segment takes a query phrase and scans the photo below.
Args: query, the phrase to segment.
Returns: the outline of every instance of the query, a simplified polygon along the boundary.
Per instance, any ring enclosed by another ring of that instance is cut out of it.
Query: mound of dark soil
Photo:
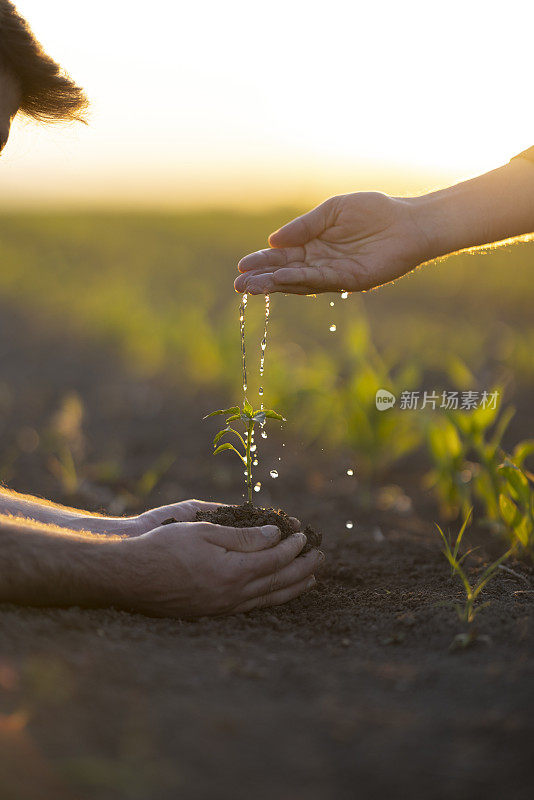
[[[280,529],[282,540],[295,532],[288,515],[280,509],[257,507],[248,501],[238,506],[222,506],[212,511],[197,511],[196,516],[197,521],[205,521],[231,527],[253,527],[267,525],[275,525]],[[301,552],[305,553],[321,544],[322,536],[308,525],[303,529],[308,541]]]

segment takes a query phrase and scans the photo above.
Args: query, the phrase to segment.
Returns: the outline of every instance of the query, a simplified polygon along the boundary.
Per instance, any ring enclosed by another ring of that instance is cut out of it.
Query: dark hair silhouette
[[[55,61],[47,55],[33,34],[27,23],[18,13],[14,5],[8,0],[0,0],[0,67],[10,72],[18,81],[21,92],[20,112],[35,119],[49,122],[69,120],[83,121],[88,102],[83,90],[66,75]]]

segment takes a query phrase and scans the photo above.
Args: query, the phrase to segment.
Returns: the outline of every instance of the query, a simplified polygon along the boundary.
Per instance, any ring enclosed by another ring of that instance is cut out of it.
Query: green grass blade
[[[468,524],[471,518],[473,508],[471,507],[468,512],[462,525],[455,542],[454,549],[454,555],[456,559],[458,553],[459,547]]]

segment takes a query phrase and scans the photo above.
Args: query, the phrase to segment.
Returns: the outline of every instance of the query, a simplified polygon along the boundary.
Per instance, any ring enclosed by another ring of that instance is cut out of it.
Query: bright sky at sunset
[[[534,104],[532,99],[534,14],[530,3],[454,0],[442,5],[421,0],[385,2],[274,0],[264,3],[241,0],[179,1],[93,0],[89,3],[60,0],[19,0],[16,4],[48,52],[86,89],[92,104],[89,126],[45,127],[29,122],[16,123],[1,163],[3,207],[19,200],[118,201],[130,203],[280,203],[370,187],[393,192],[419,191],[496,166],[534,142]]]

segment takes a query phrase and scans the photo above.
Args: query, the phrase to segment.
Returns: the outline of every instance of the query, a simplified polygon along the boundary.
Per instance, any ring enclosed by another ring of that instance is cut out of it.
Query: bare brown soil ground
[[[526,800],[534,795],[532,744],[534,733],[533,568],[521,563],[512,564],[517,576],[503,571],[488,587],[489,607],[480,614],[479,632],[491,640],[452,654],[447,648],[460,629],[452,609],[439,604],[462,595],[450,577],[432,524],[437,515],[432,499],[418,488],[422,466],[408,463],[387,481],[403,488],[412,502],[365,510],[355,483],[345,476],[346,463],[335,465],[287,439],[279,480],[271,484],[261,502],[281,507],[322,532],[327,561],[316,590],[283,607],[232,617],[188,622],[147,618],[113,610],[0,608],[0,794],[2,798],[192,799],[305,799]],[[0,317],[0,449],[3,474],[13,488],[93,508],[111,505],[126,487],[134,497],[139,478],[169,446],[179,457],[152,492],[138,501],[139,506],[157,505],[192,496],[239,503],[238,474],[223,458],[211,459],[208,436],[200,421],[204,407],[214,408],[213,398],[185,400],[179,388],[132,376],[111,356],[5,308]],[[50,456],[28,431],[43,432],[65,393],[74,390],[84,399],[85,463],[108,459],[121,462],[120,476],[96,480],[88,467],[77,497],[66,497],[50,467]],[[275,458],[281,443],[269,440],[264,459]],[[471,563],[474,571],[489,554],[483,549]]]

